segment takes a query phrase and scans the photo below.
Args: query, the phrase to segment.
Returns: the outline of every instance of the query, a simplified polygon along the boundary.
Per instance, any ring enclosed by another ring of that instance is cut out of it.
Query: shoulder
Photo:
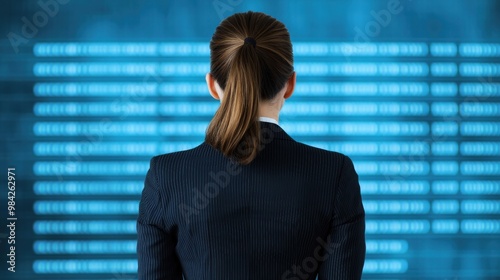
[[[178,167],[183,165],[187,161],[188,161],[194,157],[198,157],[204,153],[202,150],[204,149],[203,145],[201,144],[197,146],[190,149],[168,153],[158,154],[151,157],[150,160],[151,165],[157,166],[174,166]]]
[[[339,175],[346,161],[350,161],[349,157],[341,152],[329,150],[313,146],[297,141],[293,142],[289,141],[284,145],[283,145],[275,152],[271,154],[281,159],[281,163],[289,168],[294,167],[294,170],[299,169],[305,171],[312,172],[316,174],[327,174],[332,175],[335,177]]]
[[[342,161],[346,158],[348,158],[348,156],[342,153],[335,151],[328,150],[318,147],[313,146],[300,142],[296,141],[294,146],[298,150],[305,154],[308,154],[314,157],[328,159],[336,161]]]

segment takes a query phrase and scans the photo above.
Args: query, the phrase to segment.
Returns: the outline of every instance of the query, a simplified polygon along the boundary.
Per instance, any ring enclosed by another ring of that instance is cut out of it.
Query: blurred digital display
[[[324,29],[303,31],[299,25],[315,21],[314,11],[320,13],[315,24],[330,23],[321,8],[347,4],[319,2],[302,15],[303,23],[293,20],[302,5],[279,1],[267,4],[230,1],[232,10],[223,10],[227,16],[232,12],[262,9],[284,21],[292,35],[298,83],[294,95],[284,104],[279,124],[296,140],[324,149],[341,152],[352,158],[359,175],[366,215],[367,253],[363,279],[500,279],[500,67],[500,36],[480,32],[477,38],[464,31],[464,37],[453,37],[448,24],[439,25],[440,31],[425,37],[409,32],[424,19],[418,17],[417,12],[446,12],[435,6],[401,0],[405,8],[392,18],[406,18],[406,24],[390,23],[387,29],[397,31],[391,35],[382,30],[370,40],[356,40],[354,26],[371,23],[370,12],[382,9],[391,1],[376,1],[347,7],[350,13],[363,12],[356,24],[351,21],[337,22],[346,26],[341,36],[327,35]],[[195,27],[207,37],[173,34],[165,40],[146,34],[143,39],[127,35],[126,28],[109,40],[102,40],[98,35],[77,37],[68,35],[62,24],[70,18],[54,18],[59,24],[51,27],[52,37],[40,37],[26,44],[17,64],[7,63],[2,66],[2,122],[6,125],[20,118],[11,139],[4,140],[5,154],[2,159],[7,165],[17,164],[21,183],[17,197],[25,219],[19,221],[18,273],[7,275],[16,279],[137,279],[135,218],[145,177],[151,156],[191,148],[203,141],[205,130],[219,103],[209,97],[203,77],[209,70],[209,39],[220,18],[213,15],[209,25]],[[493,9],[493,14],[500,15],[500,6],[494,1],[483,1],[477,7],[458,1],[442,1],[455,6],[452,13],[468,17],[473,6],[479,13]],[[500,26],[500,18],[487,17],[477,28]],[[96,1],[87,3],[70,3],[58,8],[71,10],[82,5],[100,7]],[[2,57],[14,56],[8,41],[4,39]],[[194,5],[168,3],[178,9],[201,9]],[[189,21],[196,21],[200,11],[192,14],[183,11]],[[118,2],[106,1],[108,7],[119,6]],[[214,0],[212,14],[219,14]],[[99,29],[96,23],[85,30]],[[10,19],[19,25],[16,16]],[[284,8],[279,13],[273,7]],[[9,248],[2,242],[2,250]],[[179,23],[178,28],[188,30]]]

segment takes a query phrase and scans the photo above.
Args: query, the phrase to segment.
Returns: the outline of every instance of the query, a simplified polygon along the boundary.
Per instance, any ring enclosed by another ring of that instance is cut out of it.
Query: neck
[[[259,106],[259,117],[266,117],[274,119],[277,121],[279,121],[279,114],[281,107],[280,105],[278,108],[277,104],[270,104],[262,102]]]

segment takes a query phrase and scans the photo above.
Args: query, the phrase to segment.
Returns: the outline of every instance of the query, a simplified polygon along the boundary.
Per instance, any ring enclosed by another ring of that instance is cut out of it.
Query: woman
[[[138,239],[137,249],[139,279],[199,280],[288,279],[360,279],[365,257],[365,217],[357,174],[350,159],[342,154],[308,146],[292,139],[278,124],[278,114],[285,100],[291,96],[295,86],[296,76],[293,67],[292,47],[288,31],[282,23],[264,13],[248,12],[233,15],[223,21],[217,28],[210,43],[211,67],[206,79],[210,94],[221,103],[206,132],[205,142],[190,150],[155,156],[151,160],[142,195],[137,223]]]

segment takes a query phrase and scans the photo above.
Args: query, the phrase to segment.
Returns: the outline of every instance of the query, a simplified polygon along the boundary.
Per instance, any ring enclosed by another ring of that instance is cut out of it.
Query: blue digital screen
[[[387,0],[365,1],[248,1],[243,0],[189,1],[96,1],[42,0],[21,2],[9,1],[1,11],[0,82],[2,117],[2,154],[3,182],[8,182],[8,168],[15,168],[15,198],[8,194],[7,186],[0,196],[4,225],[15,221],[15,229],[3,226],[0,232],[1,279],[56,279],[137,279],[136,238],[135,222],[144,181],[151,156],[192,148],[203,141],[205,130],[219,103],[208,94],[204,76],[209,70],[209,41],[219,21],[233,13],[251,10],[265,12],[284,22],[290,32],[293,44],[297,82],[295,93],[284,105],[279,123],[295,140],[328,150],[341,152],[351,157],[359,176],[366,216],[367,251],[363,279],[500,279],[500,5],[498,1],[435,1]],[[8,211],[8,202],[15,200],[15,214]],[[16,272],[7,270],[14,256]],[[15,257],[10,249],[12,238],[15,242]]]

